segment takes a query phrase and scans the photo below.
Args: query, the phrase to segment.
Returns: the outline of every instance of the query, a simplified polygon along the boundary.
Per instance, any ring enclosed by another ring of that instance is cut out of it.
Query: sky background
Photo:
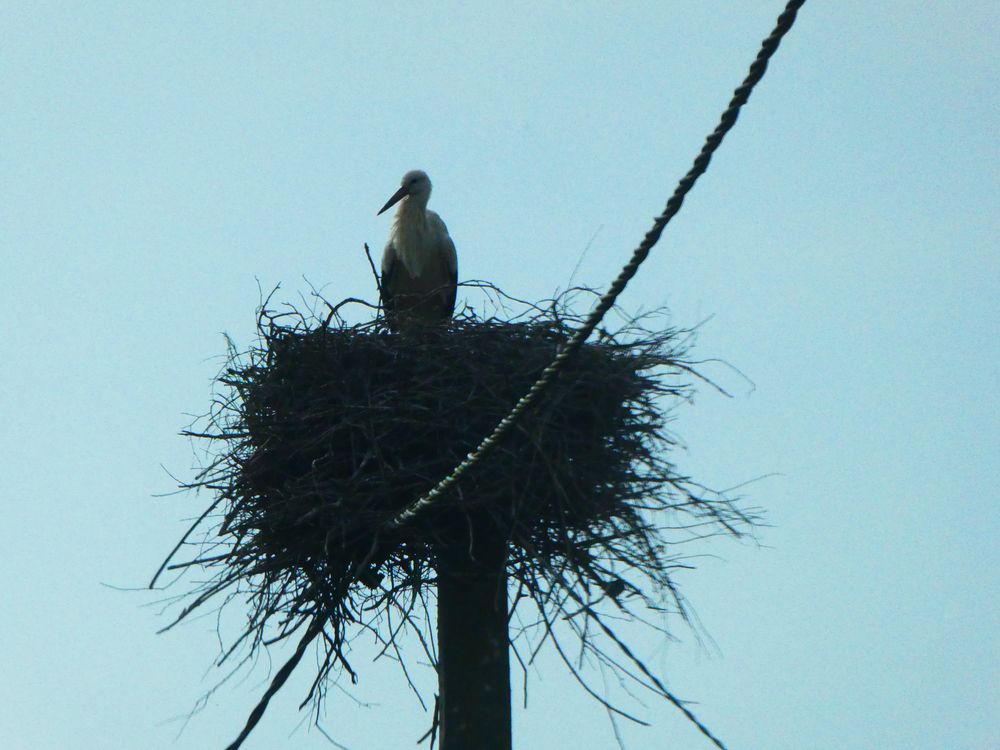
[[[157,636],[167,619],[156,602],[183,590],[122,592],[143,586],[207,497],[167,494],[194,466],[192,447],[177,433],[208,406],[226,334],[250,344],[259,284],[295,301],[315,284],[330,298],[375,295],[362,243],[381,249],[390,221],[375,214],[408,168],[425,168],[436,185],[430,205],[445,218],[458,247],[461,277],[488,279],[521,298],[545,298],[572,281],[605,287],[637,244],[713,126],[783,4],[777,2],[515,3],[27,3],[0,3],[0,284],[6,308],[0,332],[0,556],[5,604],[0,622],[0,747],[221,748],[235,736],[265,686],[267,663],[223,686],[185,727],[182,719],[222,675],[209,667],[218,648],[212,616]],[[1000,748],[1000,494],[1000,219],[998,3],[812,1],[806,6],[729,138],[621,302],[629,310],[668,304],[676,326],[702,325],[695,354],[739,367],[755,387],[721,364],[708,369],[735,397],[704,390],[677,414],[681,469],[719,489],[771,474],[740,491],[769,514],[757,542],[709,541],[681,583],[711,640],[676,625],[676,642],[640,634],[636,645],[732,750]],[[410,747],[430,723],[391,664],[368,664],[359,643],[360,685],[332,693],[323,726],[350,750]],[[601,750],[615,745],[609,718],[548,654],[530,676],[528,708],[515,710],[515,747]],[[331,748],[296,708],[309,682],[305,671],[290,682],[245,748]],[[625,703],[652,726],[621,726],[627,747],[699,750],[711,746],[668,705]]]

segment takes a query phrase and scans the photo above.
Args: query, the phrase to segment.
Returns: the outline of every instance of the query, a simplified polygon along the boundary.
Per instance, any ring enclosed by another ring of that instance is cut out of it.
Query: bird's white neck
[[[410,195],[398,204],[395,214],[395,221],[399,222],[403,217],[407,217],[407,220],[414,220],[408,217],[419,217],[423,221],[429,196],[427,195]]]
[[[415,200],[411,197],[401,202],[394,215],[392,234],[398,238],[423,234],[427,227],[427,220],[426,201],[422,203]]]
[[[399,258],[412,276],[420,276],[424,270],[428,254],[431,250],[427,240],[429,232],[428,217],[429,212],[425,209],[425,205],[410,198],[400,204],[395,214],[392,232],[392,240]]]

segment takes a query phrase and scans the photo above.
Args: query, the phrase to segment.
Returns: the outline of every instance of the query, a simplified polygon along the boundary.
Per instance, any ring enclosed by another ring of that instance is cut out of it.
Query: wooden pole
[[[438,659],[440,727],[440,750],[511,750],[511,724],[506,562],[507,556],[506,540],[497,534],[488,518],[472,522],[472,544],[467,537],[453,547],[441,550],[438,560]]]

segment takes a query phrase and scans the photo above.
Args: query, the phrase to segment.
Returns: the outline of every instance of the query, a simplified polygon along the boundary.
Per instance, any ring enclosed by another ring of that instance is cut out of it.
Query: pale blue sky
[[[1,622],[0,747],[219,748],[232,739],[263,687],[267,665],[220,689],[180,735],[177,721],[220,676],[207,670],[217,648],[212,617],[160,637],[155,597],[101,586],[142,586],[206,498],[155,498],[192,467],[191,447],[176,433],[207,406],[226,331],[243,344],[251,340],[259,281],[295,299],[313,282],[333,298],[373,294],[362,242],[381,248],[389,220],[375,215],[406,169],[425,168],[436,184],[431,206],[443,215],[458,246],[462,278],[488,278],[519,297],[543,297],[564,286],[590,239],[576,282],[605,286],[646,230],[736,87],[783,2],[419,4],[6,3],[0,4],[0,283],[6,303],[0,366],[0,510],[6,607]],[[715,541],[689,552],[705,555],[681,583],[716,646],[703,646],[678,623],[674,644],[639,635],[640,648],[733,750],[1000,747],[999,479],[1000,475],[1000,312],[997,3],[811,1],[728,140],[622,301],[630,309],[669,304],[677,326],[703,321],[697,354],[727,360],[754,380],[756,391],[720,365],[710,371],[735,393],[730,400],[705,389],[674,425],[688,443],[680,467],[717,488],[776,473],[743,491],[770,514],[760,545]],[[429,722],[391,665],[367,665],[361,656],[362,680],[353,697],[333,691],[325,726],[351,750],[408,747]],[[549,657],[529,680],[529,707],[516,712],[515,747],[602,750],[615,744],[606,716]],[[275,703],[246,748],[330,748],[294,709],[306,686],[305,673]],[[666,704],[632,705],[653,727],[623,727],[628,747],[698,750],[709,745]]]

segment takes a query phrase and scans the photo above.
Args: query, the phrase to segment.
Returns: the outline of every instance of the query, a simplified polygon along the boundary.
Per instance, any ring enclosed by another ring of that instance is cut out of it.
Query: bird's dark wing
[[[380,293],[384,316],[389,321],[394,320],[396,311],[395,299],[393,294],[395,275],[398,265],[398,258],[394,247],[391,241],[386,245],[381,262]]]
[[[457,267],[451,274],[449,281],[449,285],[444,297],[445,305],[445,318],[449,318],[453,316],[456,302],[457,292]]]
[[[442,222],[444,233],[446,240],[445,255],[446,269],[448,276],[448,285],[444,293],[444,317],[449,318],[453,316],[457,297],[458,265],[457,254],[455,246]]]

